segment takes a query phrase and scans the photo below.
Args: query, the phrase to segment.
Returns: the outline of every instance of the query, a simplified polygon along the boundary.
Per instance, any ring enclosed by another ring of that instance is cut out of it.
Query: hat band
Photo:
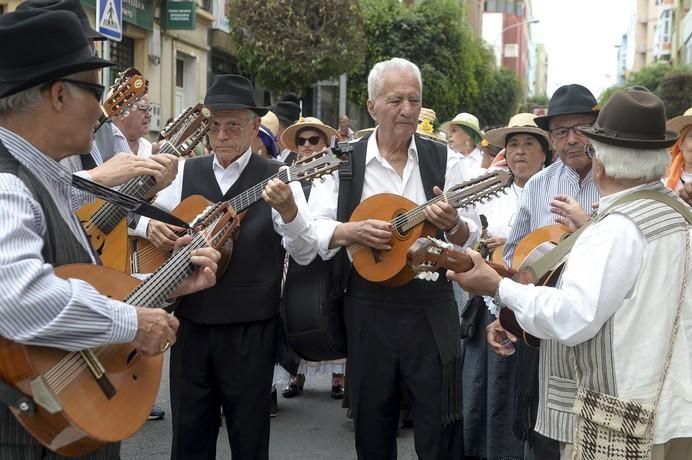
[[[66,55],[62,55],[58,58],[48,61],[42,61],[38,64],[32,66],[8,69],[0,69],[0,81],[5,81],[10,82],[28,80],[36,77],[53,70],[84,62],[90,59],[97,57],[89,46],[87,46],[74,53]]]
[[[604,135],[609,137],[616,138],[639,140],[648,141],[665,140],[665,131],[656,137],[649,136],[636,133],[617,131],[608,128],[600,127],[596,122],[593,127],[593,133],[598,134]]]

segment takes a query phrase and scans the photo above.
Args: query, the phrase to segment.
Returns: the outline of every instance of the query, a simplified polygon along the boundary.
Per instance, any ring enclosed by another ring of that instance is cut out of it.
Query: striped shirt
[[[75,279],[64,280],[56,276],[51,265],[44,261],[42,254],[47,225],[43,211],[23,181],[13,174],[0,173],[0,292],[0,335],[19,343],[57,347],[69,350],[76,350],[93,347],[107,343],[125,343],[133,340],[137,330],[136,312],[133,307],[101,295],[88,283]],[[20,136],[0,126],[0,141],[20,163],[31,171],[46,189],[58,210],[77,240],[91,253],[90,244],[71,208],[71,173]]]
[[[514,221],[508,238],[506,242],[503,257],[507,264],[511,266],[511,260],[518,242],[530,232],[544,226],[556,224],[555,215],[550,212],[550,203],[555,196],[559,194],[569,195],[575,199],[587,212],[591,212],[592,204],[599,201],[599,194],[592,180],[591,170],[580,185],[579,174],[559,161],[553,164],[536,174],[526,183],[524,191],[518,201]]]

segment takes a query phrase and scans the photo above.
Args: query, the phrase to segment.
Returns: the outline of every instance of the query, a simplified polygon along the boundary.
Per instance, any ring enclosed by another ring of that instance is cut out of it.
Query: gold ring
[[[169,349],[171,345],[170,341],[166,341],[164,345],[162,346],[160,350],[162,353],[165,352]]]

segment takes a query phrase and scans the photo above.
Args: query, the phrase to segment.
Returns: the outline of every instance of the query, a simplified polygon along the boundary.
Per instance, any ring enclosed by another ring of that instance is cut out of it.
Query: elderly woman
[[[478,118],[472,114],[464,112],[458,114],[450,121],[443,123],[441,128],[446,134],[447,141],[450,148],[460,154],[464,170],[464,178],[469,179],[474,178],[482,173],[482,169],[481,165],[483,156],[482,152],[478,147],[483,137],[483,133],[480,128]]]
[[[485,327],[495,320],[496,308],[491,298],[476,296],[471,299],[462,317],[462,333],[465,337],[465,357],[463,371],[464,417],[464,441],[466,458],[500,459],[504,460],[523,459],[523,442],[513,431],[516,403],[515,398],[516,360],[514,356],[503,357],[489,351],[485,338]],[[484,241],[490,251],[500,251],[510,231],[518,199],[527,181],[551,161],[548,134],[536,126],[533,114],[521,113],[512,117],[507,127],[492,130],[486,133],[486,138],[490,144],[505,148],[506,162],[514,177],[508,192],[480,206],[477,211],[486,217],[488,225]]]

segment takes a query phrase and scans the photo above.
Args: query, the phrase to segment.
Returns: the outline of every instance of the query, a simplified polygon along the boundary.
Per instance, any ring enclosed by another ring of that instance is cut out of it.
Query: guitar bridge
[[[32,380],[30,384],[33,398],[36,403],[50,413],[53,414],[57,413],[63,410],[62,405],[43,378],[44,377],[37,377],[36,379]]]

